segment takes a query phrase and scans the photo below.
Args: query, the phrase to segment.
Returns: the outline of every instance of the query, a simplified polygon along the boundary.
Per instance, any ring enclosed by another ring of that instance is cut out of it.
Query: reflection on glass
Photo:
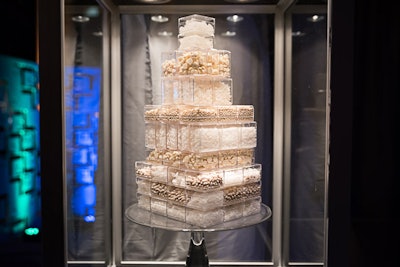
[[[100,162],[103,144],[101,128],[102,122],[102,112],[101,108],[102,94],[102,33],[102,15],[98,6],[67,6],[65,20],[65,40],[64,93],[65,141],[66,160],[67,214],[68,260],[105,260],[105,255],[104,192],[103,187],[104,181],[102,164]]]
[[[66,126],[67,132],[66,139],[66,143],[70,145],[66,148],[71,151],[71,168],[67,168],[67,176],[71,177],[72,189],[73,193],[71,202],[72,210],[74,215],[82,218],[86,222],[94,222],[96,210],[96,192],[95,175],[97,170],[98,160],[98,127],[99,113],[101,72],[99,68],[87,67],[74,67],[65,69],[66,81],[71,82],[66,84],[67,99],[71,100],[67,102],[66,110],[67,122]]]
[[[290,262],[311,262],[316,263],[324,261],[324,242],[325,189],[325,178],[326,110],[326,94],[327,53],[326,14],[293,14],[292,19],[292,104],[291,157],[290,228],[290,253],[289,258]]]

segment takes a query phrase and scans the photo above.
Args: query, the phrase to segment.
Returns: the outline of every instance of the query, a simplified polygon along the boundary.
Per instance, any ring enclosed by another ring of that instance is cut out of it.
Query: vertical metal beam
[[[275,16],[275,40],[274,85],[274,117],[273,150],[273,157],[274,161],[273,168],[273,203],[272,208],[273,214],[272,218],[273,228],[273,247],[272,258],[274,266],[288,266],[288,241],[289,237],[288,233],[289,223],[287,219],[288,213],[287,208],[283,205],[288,202],[288,196],[291,196],[285,192],[286,188],[284,183],[285,177],[285,154],[289,148],[285,147],[285,129],[286,131],[285,121],[288,117],[285,104],[285,81],[288,77],[284,74],[287,69],[285,66],[286,62],[285,55],[285,11],[293,4],[294,0],[282,0],[277,4]]]
[[[42,214],[42,242],[43,254],[42,267],[66,266],[66,260],[67,256],[66,249],[66,200],[64,166],[64,139],[63,88],[63,77],[64,73],[63,68],[64,64],[63,60],[64,28],[64,1],[53,1],[37,0],[38,20],[39,57],[40,100],[40,121],[41,127],[40,131],[41,147],[41,180]]]
[[[119,8],[110,0],[99,0],[100,5],[104,7],[109,12],[103,22],[103,29],[106,34],[103,38],[104,52],[103,51],[104,81],[105,88],[104,95],[104,112],[108,117],[104,117],[105,147],[104,153],[105,163],[109,165],[105,168],[106,188],[106,200],[106,210],[109,215],[106,221],[106,253],[107,257],[106,261],[108,266],[120,266],[122,259],[122,202],[122,144],[121,105],[122,101],[121,96],[121,68],[120,64],[121,60],[120,43],[121,43],[120,30],[121,25]]]
[[[283,170],[283,193],[282,191],[283,201],[282,206],[283,210],[282,215],[283,224],[282,241],[283,239],[282,248],[282,257],[286,266],[288,265],[290,260],[289,256],[290,238],[290,233],[291,207],[290,203],[291,195],[291,174],[292,176],[291,167],[292,145],[291,138],[292,140],[292,66],[292,13],[288,11],[284,14],[285,24],[285,71],[284,80],[285,78],[284,91],[284,144],[283,150],[284,155]]]
[[[282,211],[283,213],[282,202],[283,183],[282,179],[283,175],[283,139],[284,89],[284,20],[282,11],[275,14],[275,40],[274,79],[274,101],[273,144],[273,197],[272,210],[273,214],[272,219],[273,228],[272,238],[273,242],[272,251],[272,260],[275,266],[282,266],[281,250],[282,246]]]
[[[121,118],[122,114],[121,109],[121,105],[122,101],[121,96],[121,53],[120,49],[121,41],[120,33],[121,25],[120,16],[119,12],[111,12],[111,38],[110,42],[111,46],[111,114],[111,154],[112,202],[112,234],[113,232],[112,241],[112,262],[113,266],[120,265],[122,258],[122,202],[122,142],[122,122]]]
[[[103,71],[102,80],[102,96],[101,100],[102,102],[103,120],[102,118],[103,128],[102,130],[104,143],[103,152],[103,166],[104,171],[103,175],[104,183],[104,195],[105,199],[104,204],[105,222],[104,220],[105,230],[105,246],[106,262],[107,266],[110,266],[112,257],[112,227],[111,229],[112,222],[111,215],[112,211],[111,204],[111,190],[112,186],[111,177],[111,136],[110,131],[111,127],[110,123],[111,123],[110,115],[111,111],[110,103],[111,85],[111,79],[110,75],[111,71],[111,63],[110,56],[111,58],[110,39],[110,12],[103,12],[102,18],[102,30],[103,34],[102,41],[103,48],[102,57],[102,67]],[[110,11],[109,10],[105,8],[106,11]]]
[[[326,131],[325,164],[325,177],[324,200],[324,258],[324,266],[328,266],[328,234],[329,230],[328,223],[329,214],[328,210],[329,206],[329,164],[330,158],[329,154],[330,136],[330,119],[331,109],[330,111],[331,103],[331,89],[330,85],[331,77],[331,44],[332,46],[331,37],[331,10],[332,0],[327,0],[327,12],[326,10],[327,18],[327,61],[326,90],[327,90],[326,97]]]

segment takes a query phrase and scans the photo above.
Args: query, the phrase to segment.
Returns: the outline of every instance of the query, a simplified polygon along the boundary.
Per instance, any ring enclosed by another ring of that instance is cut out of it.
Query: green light
[[[38,66],[36,63],[0,55],[0,99],[5,103],[5,107],[0,109],[0,138],[5,137],[5,141],[0,141],[4,145],[0,145],[2,152],[0,156],[0,183],[1,191],[7,201],[1,201],[0,210],[0,214],[1,220],[5,220],[5,223],[0,223],[0,233],[13,233],[23,234],[27,236],[35,236],[39,234],[39,229],[33,228],[29,228],[35,221],[35,227],[41,222],[35,218],[39,214],[40,204],[40,190],[38,158],[40,145],[39,138],[40,131],[39,124],[39,112],[36,107],[39,103],[38,78]]]
[[[24,230],[25,234],[31,236],[39,234],[39,229],[37,228],[28,228]]]

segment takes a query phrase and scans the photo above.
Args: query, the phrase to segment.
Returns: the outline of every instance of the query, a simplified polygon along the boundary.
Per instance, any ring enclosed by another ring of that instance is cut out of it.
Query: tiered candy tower
[[[229,51],[214,49],[215,18],[199,15],[191,15],[178,19],[179,35],[179,49],[162,54],[162,78],[161,82],[162,98],[162,105],[149,105],[145,107],[145,142],[147,157],[144,161],[135,161],[138,206],[153,213],[196,226],[207,227],[251,215],[260,212],[261,204],[261,165],[254,162],[254,150],[256,146],[257,132],[253,106],[249,105],[232,105],[231,55]]]

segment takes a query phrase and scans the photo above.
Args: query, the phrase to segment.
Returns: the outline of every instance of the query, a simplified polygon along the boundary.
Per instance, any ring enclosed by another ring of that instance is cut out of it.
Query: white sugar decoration
[[[213,38],[210,38],[197,35],[189,35],[191,36],[186,36],[179,39],[180,47],[179,45],[179,50],[183,50],[200,49],[206,50],[207,49],[212,49],[214,45],[213,40]]]
[[[214,36],[214,29],[213,25],[210,24],[205,21],[199,21],[195,19],[191,19],[186,21],[186,22],[183,26],[179,27],[179,35],[186,36],[192,35],[205,36]]]
[[[255,147],[256,145],[257,139],[257,135],[256,128],[254,127],[243,127],[241,133],[241,147],[244,148],[248,148]]]
[[[242,184],[243,180],[243,176],[242,169],[236,169],[238,170],[233,170],[225,171],[224,180],[224,185],[228,186]]]
[[[206,128],[201,128],[193,129],[190,136],[191,150],[195,152],[205,152],[212,151],[216,149],[218,149],[219,141],[219,129],[215,127],[208,127]]]

